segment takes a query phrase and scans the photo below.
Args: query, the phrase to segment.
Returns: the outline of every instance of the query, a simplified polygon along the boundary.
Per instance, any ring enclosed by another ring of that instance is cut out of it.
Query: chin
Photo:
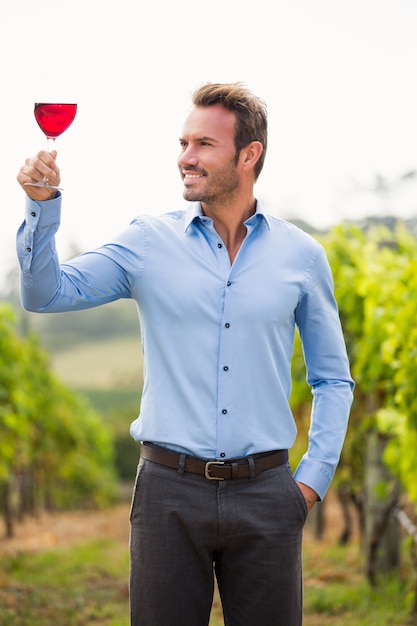
[[[201,194],[198,193],[188,189],[184,189],[183,194],[184,199],[188,201],[200,201],[201,199]]]

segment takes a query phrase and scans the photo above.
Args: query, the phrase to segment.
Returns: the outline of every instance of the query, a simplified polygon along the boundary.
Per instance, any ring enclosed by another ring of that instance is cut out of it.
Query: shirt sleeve
[[[60,221],[61,197],[43,202],[35,202],[27,198],[24,221],[17,234],[17,251],[21,269],[21,298],[23,306],[28,310],[38,312],[60,312],[90,308],[122,298],[131,298],[129,274],[126,268],[129,261],[133,264],[129,242],[132,236],[132,229],[128,229],[112,242],[96,250],[79,256],[67,263],[60,264],[55,245],[55,237]],[[135,267],[139,269],[140,263],[136,258]]]
[[[352,403],[354,384],[350,374],[348,358],[337,306],[334,296],[331,271],[323,248],[320,245],[296,311],[296,320],[299,330],[304,352],[307,374],[307,381],[312,390],[313,400],[307,452],[303,457],[295,473],[295,479],[315,489],[321,500],[326,493],[338,464],[347,428],[350,409]]]

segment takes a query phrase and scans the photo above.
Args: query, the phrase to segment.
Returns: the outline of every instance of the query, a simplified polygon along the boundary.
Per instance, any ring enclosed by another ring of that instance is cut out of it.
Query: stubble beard
[[[239,180],[236,171],[235,159],[230,161],[226,167],[208,176],[206,173],[202,179],[203,187],[199,189],[194,189],[191,187],[185,187],[183,191],[183,196],[186,201],[198,201],[201,203],[226,205],[236,196],[239,189]]]

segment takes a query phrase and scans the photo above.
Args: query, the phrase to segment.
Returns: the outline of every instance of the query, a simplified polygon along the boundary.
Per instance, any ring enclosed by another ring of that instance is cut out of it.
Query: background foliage
[[[364,475],[364,451],[367,433],[373,430],[385,435],[388,440],[385,459],[391,471],[398,479],[410,499],[417,507],[417,469],[414,461],[417,439],[417,239],[406,230],[401,222],[397,222],[392,230],[380,225],[364,231],[357,226],[347,224],[338,226],[319,238],[326,250],[334,278],[335,292],[356,387],[348,432],[336,478],[336,484],[347,482],[353,492],[362,492]],[[294,410],[298,411],[310,401],[310,392],[301,376],[302,368],[302,353],[297,339],[293,364],[296,377],[292,399]],[[308,427],[304,410],[303,431]]]
[[[16,319],[10,306],[2,305],[0,311],[0,480],[1,503],[11,533],[12,519],[42,507],[50,509],[66,507],[97,506],[110,502],[115,497],[116,475],[114,468],[114,454],[111,433],[100,417],[82,397],[68,388],[52,373],[47,354],[39,345],[33,333],[22,338],[16,331]]]

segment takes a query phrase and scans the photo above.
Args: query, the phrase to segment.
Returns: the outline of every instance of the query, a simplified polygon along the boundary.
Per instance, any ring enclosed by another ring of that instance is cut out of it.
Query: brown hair
[[[235,113],[236,119],[235,135],[236,159],[238,159],[241,149],[253,141],[259,141],[263,147],[262,153],[255,166],[255,179],[256,181],[263,167],[267,146],[267,110],[265,102],[254,94],[241,82],[223,84],[217,83],[207,83],[196,89],[192,96],[192,105],[205,107],[220,104],[229,110]]]

